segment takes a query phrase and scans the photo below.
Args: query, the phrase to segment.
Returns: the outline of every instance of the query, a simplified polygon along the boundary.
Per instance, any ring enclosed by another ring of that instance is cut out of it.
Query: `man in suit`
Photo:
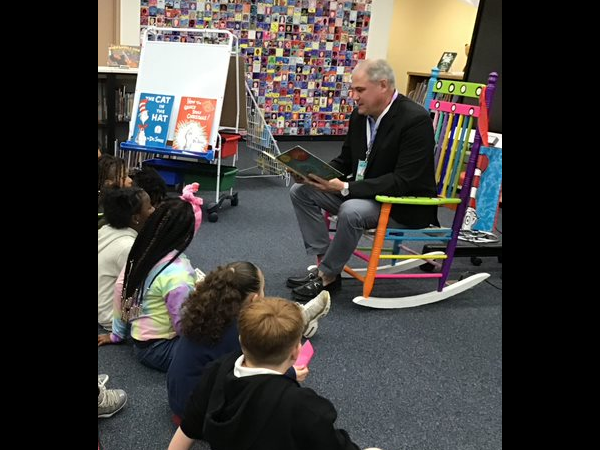
[[[375,195],[406,196],[437,196],[434,174],[434,133],[429,113],[422,107],[396,91],[393,70],[385,60],[365,60],[358,63],[352,74],[352,98],[356,106],[350,118],[348,133],[340,154],[329,163],[346,176],[326,181],[312,174],[307,178],[294,177],[296,182],[289,192],[308,254],[318,255],[319,269],[304,276],[287,278],[287,286],[292,287],[294,300],[307,301],[313,298],[323,289],[333,292],[341,287],[341,272],[355,249],[364,230],[377,227],[381,204],[375,200]],[[394,205],[391,215],[396,222],[407,228],[418,228],[437,223],[436,207]],[[321,209],[337,216],[337,230],[331,242]]]

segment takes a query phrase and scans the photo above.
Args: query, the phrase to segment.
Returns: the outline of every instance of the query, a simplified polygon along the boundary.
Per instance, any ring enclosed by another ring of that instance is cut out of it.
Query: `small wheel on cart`
[[[210,222],[217,222],[218,220],[218,213],[216,212],[210,212],[208,216],[209,223]]]
[[[231,206],[238,206],[239,202],[238,195],[238,193],[235,193],[231,198]]]
[[[480,266],[482,263],[482,259],[478,257],[471,257],[470,260],[472,265],[476,266]]]
[[[436,267],[432,264],[430,263],[426,263],[419,266],[420,270],[424,272],[433,272],[435,268]]]

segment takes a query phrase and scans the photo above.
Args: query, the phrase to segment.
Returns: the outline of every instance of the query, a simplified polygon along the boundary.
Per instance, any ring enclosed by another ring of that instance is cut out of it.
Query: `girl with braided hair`
[[[198,189],[198,182],[185,187],[181,197],[165,200],[147,220],[137,236],[129,253],[126,265],[117,282],[113,304],[113,324],[111,333],[98,335],[98,345],[118,343],[126,339],[128,328],[134,343],[134,354],[141,363],[166,373],[178,342],[180,331],[180,307],[195,287],[196,273],[189,260],[183,253],[189,245],[200,225],[202,216],[201,208],[202,199],[193,195]]]
[[[152,206],[157,207],[167,196],[167,186],[164,180],[154,168],[149,166],[142,166],[142,168],[130,170],[129,175],[133,181],[133,185],[141,188],[149,194]]]
[[[107,223],[103,217],[104,205],[104,197],[107,190],[117,188],[123,188],[132,187],[132,180],[128,175],[127,166],[125,160],[105,153],[100,155],[99,152],[98,165],[98,230]]]
[[[131,187],[133,183],[131,178],[129,177],[126,163],[124,159],[105,153],[100,155],[98,161],[98,202],[99,212],[102,204],[101,199],[103,195],[103,190],[107,188],[118,188]]]
[[[98,323],[108,331],[112,330],[114,288],[120,273],[126,264],[128,255],[138,233],[154,210],[149,195],[141,188],[108,189],[104,200],[106,225],[102,226],[98,231]]]

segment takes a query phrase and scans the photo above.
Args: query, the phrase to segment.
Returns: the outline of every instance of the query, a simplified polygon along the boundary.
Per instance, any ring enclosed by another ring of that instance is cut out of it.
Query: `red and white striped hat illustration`
[[[146,106],[148,102],[148,99],[144,99],[140,101],[138,109],[140,114],[144,111],[148,111],[147,110]]]

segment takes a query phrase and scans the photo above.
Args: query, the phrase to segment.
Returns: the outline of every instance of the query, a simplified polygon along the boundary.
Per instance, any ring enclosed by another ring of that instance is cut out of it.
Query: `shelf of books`
[[[431,76],[431,72],[411,72],[407,72],[408,78],[406,90],[406,96],[418,103],[424,105],[425,98],[427,91],[428,83]],[[448,73],[440,72],[438,78],[446,80],[462,80],[464,75],[463,73]]]
[[[128,127],[131,118],[137,73],[137,69],[125,69],[116,67],[98,66],[98,139],[104,151],[114,154],[119,144],[127,139]]]

